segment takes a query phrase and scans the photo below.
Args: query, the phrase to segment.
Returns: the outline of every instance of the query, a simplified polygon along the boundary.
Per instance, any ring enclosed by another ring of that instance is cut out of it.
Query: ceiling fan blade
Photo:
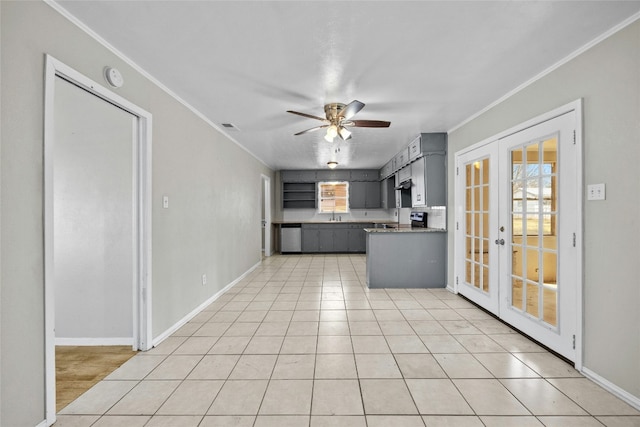
[[[359,101],[354,100],[342,109],[336,117],[341,118],[348,120],[356,114],[363,108],[364,108],[365,104]]]
[[[293,114],[308,118],[314,119],[322,121],[328,121],[324,118],[320,117],[304,113],[290,110],[289,110],[286,112]]]
[[[341,126],[338,130],[338,134],[342,140],[346,140],[345,141],[351,138],[352,137],[352,133],[344,127]]]
[[[390,126],[390,122],[386,121],[372,120],[352,120],[350,125],[356,127],[364,127],[381,128],[385,128]]]
[[[323,125],[319,126],[302,131],[295,134],[293,135],[296,136],[301,135],[307,133],[315,131],[320,129],[329,127],[329,125]]]

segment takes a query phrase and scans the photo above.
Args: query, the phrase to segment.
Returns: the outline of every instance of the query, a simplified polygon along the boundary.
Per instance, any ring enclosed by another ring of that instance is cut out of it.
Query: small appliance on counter
[[[416,211],[412,211],[410,215],[411,227],[414,228],[427,228],[427,212]]]

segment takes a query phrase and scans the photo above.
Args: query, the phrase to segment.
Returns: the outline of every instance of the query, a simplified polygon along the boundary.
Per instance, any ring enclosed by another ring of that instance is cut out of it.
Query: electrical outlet
[[[588,185],[588,189],[587,200],[605,200],[606,196],[606,192],[605,185],[604,183],[600,184],[596,184]]]
[[[203,274],[202,277],[202,285],[206,285],[207,283],[207,278],[206,274]]]

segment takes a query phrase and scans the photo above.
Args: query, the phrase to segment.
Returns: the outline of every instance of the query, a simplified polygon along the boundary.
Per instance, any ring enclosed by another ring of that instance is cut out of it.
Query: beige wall
[[[43,2],[1,1],[0,5],[1,75],[1,144],[0,159],[2,205],[0,210],[1,226],[0,288],[2,294],[1,307],[0,425],[17,427],[38,425],[45,417],[44,382],[43,191],[43,118],[44,54],[48,53],[90,78],[103,84],[102,71],[107,64],[121,70],[126,84],[117,93],[153,114],[153,267],[153,336],[158,336],[214,294],[260,261],[261,211],[261,173],[275,178],[272,171],[199,118]],[[162,195],[170,196],[170,209],[162,209]],[[207,273],[208,281],[206,287],[200,283],[202,273]]]
[[[640,262],[640,138],[640,20],[631,25],[610,37],[494,107],[449,135],[449,171],[454,171],[454,154],[464,148],[541,114],[580,98],[584,98],[584,184],[606,183],[606,201],[584,201],[584,366],[640,400]],[[449,175],[449,205],[454,206],[454,175]],[[449,234],[449,259],[454,259],[453,233]],[[454,283],[453,263],[449,264],[448,283]],[[454,210],[450,209],[449,224],[454,223]]]

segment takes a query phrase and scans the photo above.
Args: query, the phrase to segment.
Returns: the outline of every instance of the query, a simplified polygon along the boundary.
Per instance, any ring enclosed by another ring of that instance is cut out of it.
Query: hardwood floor
[[[133,351],[131,346],[56,346],[56,407],[58,412],[98,382],[107,376],[137,353]]]

